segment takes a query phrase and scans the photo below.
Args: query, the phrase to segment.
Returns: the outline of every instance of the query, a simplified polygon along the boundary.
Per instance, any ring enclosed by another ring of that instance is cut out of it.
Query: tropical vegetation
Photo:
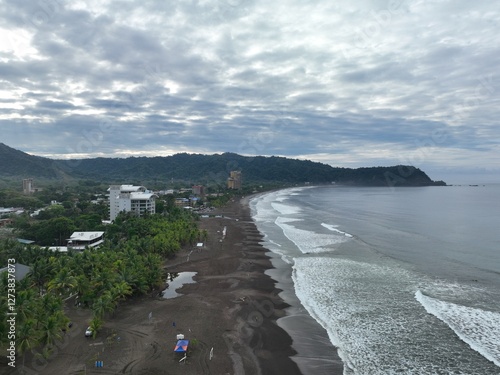
[[[65,303],[74,303],[83,309],[90,309],[92,317],[89,323],[94,336],[98,333],[105,321],[127,297],[155,293],[164,282],[163,263],[184,246],[202,239],[207,233],[198,230],[196,216],[186,210],[171,207],[163,213],[139,217],[129,213],[121,213],[113,223],[101,228],[105,230],[105,242],[100,248],[64,253],[55,252],[45,247],[26,245],[12,239],[0,239],[0,265],[6,265],[8,259],[14,259],[19,263],[29,266],[31,272],[22,280],[16,282],[16,336],[17,353],[22,354],[37,348],[49,354],[56,341],[60,340],[69,322],[63,308]],[[31,238],[50,239],[60,235],[64,239],[67,233],[83,223],[94,229],[103,225],[92,215],[100,215],[80,210],[80,215],[63,216],[67,209],[57,209],[56,212],[49,212],[41,219],[20,216],[15,223],[15,231]],[[0,279],[0,315],[5,316],[8,308],[7,291],[8,287],[7,272],[3,272]],[[5,318],[0,323],[0,348],[8,345],[8,328]]]

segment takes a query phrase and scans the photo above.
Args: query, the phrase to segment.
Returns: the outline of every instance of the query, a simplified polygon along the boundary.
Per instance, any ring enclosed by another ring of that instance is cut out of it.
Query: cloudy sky
[[[449,182],[500,181],[500,88],[498,71],[500,66],[500,7],[492,0],[332,0],[328,1],[284,0],[189,0],[183,1],[133,0],[0,0],[0,142],[29,153],[53,158],[114,157],[170,155],[180,152],[212,154],[230,151],[245,155],[275,155],[312,160],[345,167],[379,166],[411,164],[423,169],[433,178]]]

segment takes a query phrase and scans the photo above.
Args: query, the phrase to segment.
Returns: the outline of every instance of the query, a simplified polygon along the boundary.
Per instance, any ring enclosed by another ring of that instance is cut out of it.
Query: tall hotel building
[[[230,189],[241,189],[242,183],[242,175],[241,171],[230,171],[230,176],[227,181],[227,187]]]
[[[157,195],[149,191],[144,186],[124,185],[111,185],[109,189],[109,198],[110,220],[113,221],[121,211],[131,212],[135,212],[138,216],[142,216],[146,212],[151,213],[155,213],[155,201]]]

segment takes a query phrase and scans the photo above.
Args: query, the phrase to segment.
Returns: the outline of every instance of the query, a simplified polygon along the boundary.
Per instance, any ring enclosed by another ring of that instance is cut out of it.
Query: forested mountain
[[[68,176],[79,179],[99,180],[104,182],[137,181],[169,181],[173,180],[210,185],[215,184],[224,184],[231,170],[241,170],[245,183],[267,183],[302,184],[308,182],[312,184],[329,183],[364,186],[416,186],[445,185],[443,181],[434,182],[420,169],[409,166],[375,167],[357,169],[333,167],[323,163],[279,157],[267,157],[261,156],[247,157],[232,153],[208,155],[182,153],[166,157],[95,158],[91,159],[53,160],[29,155],[0,143],[0,178],[5,176],[58,178]]]
[[[61,177],[61,171],[59,167],[55,165],[53,160],[46,158],[30,155],[18,150],[12,148],[0,142],[0,177],[18,177],[27,178],[32,177],[55,178]]]

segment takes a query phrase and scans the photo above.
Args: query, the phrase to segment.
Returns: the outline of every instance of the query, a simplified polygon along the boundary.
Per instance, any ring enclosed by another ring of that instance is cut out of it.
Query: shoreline
[[[208,231],[208,238],[202,249],[192,247],[180,250],[174,258],[165,262],[165,272],[195,272],[194,282],[177,289],[178,297],[166,299],[156,294],[131,298],[119,305],[115,312],[105,318],[105,324],[95,339],[84,337],[84,332],[91,318],[91,311],[66,302],[65,311],[73,324],[50,356],[44,359],[34,353],[27,353],[24,359],[27,373],[46,374],[160,374],[212,374],[216,375],[269,374],[305,375],[310,374],[343,374],[329,345],[327,357],[316,346],[323,346],[326,333],[305,311],[296,315],[297,309],[280,296],[290,295],[289,286],[280,281],[279,272],[288,272],[276,264],[278,257],[262,246],[263,238],[252,219],[249,203],[251,196],[229,202],[226,206],[214,211],[216,217],[200,218],[199,229]],[[182,355],[173,352],[177,334],[183,334],[190,342],[187,360],[180,362]],[[21,373],[23,357],[18,356],[18,370],[7,371],[7,375]],[[336,372],[324,371],[326,362],[335,362]],[[316,370],[304,372],[304,363]],[[95,367],[98,360],[103,367]]]
[[[271,263],[271,267],[264,272],[275,281],[275,286],[281,290],[279,296],[288,306],[285,310],[285,315],[277,320],[276,323],[281,328],[293,339],[292,347],[296,353],[291,358],[298,366],[302,374],[329,375],[342,375],[344,371],[344,365],[338,354],[338,349],[332,344],[325,328],[312,317],[296,295],[292,278],[292,266],[284,261],[279,254],[273,252],[266,248],[266,254],[270,259]],[[252,199],[259,195],[249,196],[249,201]],[[256,223],[253,224],[257,227]]]

